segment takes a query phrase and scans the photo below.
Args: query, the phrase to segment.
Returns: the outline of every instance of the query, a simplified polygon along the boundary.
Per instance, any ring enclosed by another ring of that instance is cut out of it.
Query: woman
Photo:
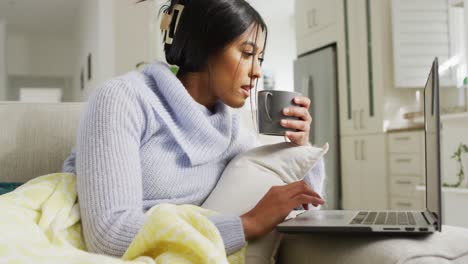
[[[201,205],[213,189],[227,163],[236,155],[245,151],[255,145],[254,136],[240,133],[238,117],[230,113],[229,107],[239,108],[244,105],[261,73],[261,68],[268,29],[258,13],[245,0],[172,0],[166,12],[173,16],[164,15],[162,27],[167,28],[165,50],[167,62],[180,67],[176,77],[164,63],[154,63],[145,67],[141,73],[136,71],[110,80],[98,87],[90,97],[79,126],[76,150],[65,162],[63,170],[77,174],[77,187],[85,239],[88,251],[121,257],[145,220],[145,212],[156,204],[164,203]],[[255,239],[269,232],[286,217],[291,210],[299,205],[311,203],[316,206],[325,201],[302,181],[287,186],[273,187],[253,209],[240,216],[228,215],[218,215],[210,218],[221,234],[228,255],[244,246],[246,240]],[[294,143],[300,145],[307,144],[311,120],[308,109],[310,102],[308,98],[299,97],[294,100],[300,107],[285,109],[285,115],[299,117],[300,121],[289,121],[283,126],[299,130],[285,135]]]

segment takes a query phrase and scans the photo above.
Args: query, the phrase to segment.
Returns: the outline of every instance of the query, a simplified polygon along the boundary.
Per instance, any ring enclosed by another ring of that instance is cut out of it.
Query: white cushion
[[[310,146],[297,146],[288,142],[258,147],[237,156],[228,164],[215,188],[202,206],[223,213],[241,215],[251,210],[272,186],[281,185],[301,180],[307,175],[328,150],[328,144],[321,148]],[[274,259],[280,240],[280,235],[275,231],[262,238],[255,241],[250,241],[247,250],[247,263],[274,263]],[[314,185],[313,188],[319,191],[321,190],[323,179],[311,179]]]

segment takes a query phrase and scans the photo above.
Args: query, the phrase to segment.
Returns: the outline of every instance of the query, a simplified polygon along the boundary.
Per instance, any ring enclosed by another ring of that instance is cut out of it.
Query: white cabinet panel
[[[425,181],[424,173],[425,169],[424,158],[424,131],[420,130],[411,132],[394,132],[388,134],[388,156],[389,178],[390,189],[389,187],[391,209],[400,210],[414,210],[423,209],[425,205],[425,198],[423,192],[417,191],[416,186],[420,185],[424,185]]]
[[[381,134],[357,136],[350,136],[342,137],[341,143],[342,155],[342,177],[343,209],[384,209],[388,208],[388,193],[386,167],[386,159],[385,136]]]
[[[384,64],[388,61],[383,54],[386,49],[384,47],[386,41],[383,39],[385,35],[387,24],[383,22],[390,15],[385,15],[386,9],[384,5],[378,1],[354,0],[345,0],[347,3],[345,12],[344,27],[344,36],[340,41],[344,42],[345,47],[343,56],[339,56],[340,90],[341,135],[354,135],[379,133],[383,132],[383,128],[384,82],[384,76],[387,71]]]
[[[362,155],[362,184],[366,187],[362,192],[362,201],[364,205],[364,209],[384,209],[388,208],[388,189],[386,169],[386,158],[385,135],[381,134],[369,135],[362,137],[361,145]]]
[[[337,23],[338,15],[342,15],[341,9],[342,11],[341,1],[337,0],[329,0],[325,1],[321,0],[296,0],[295,4],[296,16],[297,53],[300,55],[322,47],[337,41],[338,35],[338,28]]]
[[[401,177],[395,176],[397,177],[391,177],[390,182],[390,192],[392,195],[408,197],[412,197],[416,196],[417,192],[416,190],[416,186],[421,185],[421,178],[419,177],[415,177],[399,176]]]
[[[301,37],[324,29],[335,24],[337,16],[336,9],[336,0],[329,0],[325,1],[321,0],[300,0],[296,2],[297,6],[297,28],[298,36]]]
[[[358,149],[359,139],[356,137],[341,137],[341,154],[342,180],[341,178],[342,186],[342,205],[344,209],[360,209],[361,200],[360,193],[362,192],[361,187],[361,172]]]
[[[420,153],[422,141],[422,134],[418,132],[409,132],[407,133],[392,133],[388,135],[389,152],[394,153]]]
[[[422,204],[420,199],[400,198],[392,198],[391,201],[391,209],[394,210],[416,210],[423,209],[424,207],[424,205]]]
[[[389,167],[391,175],[416,175],[418,176],[422,174],[421,167],[422,157],[418,154],[414,153],[404,154],[395,154],[391,153],[389,159]]]
[[[7,80],[6,63],[7,65],[6,58],[6,40],[7,34],[6,29],[6,25],[4,22],[0,21],[0,101],[5,101],[6,99],[7,87]]]

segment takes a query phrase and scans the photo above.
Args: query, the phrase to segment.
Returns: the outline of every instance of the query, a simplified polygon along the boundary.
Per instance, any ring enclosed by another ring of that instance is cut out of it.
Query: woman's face
[[[243,106],[245,101],[254,90],[257,79],[262,76],[261,69],[261,62],[263,59],[263,54],[265,39],[264,33],[258,25],[252,25],[249,29],[224,49],[216,56],[211,57],[209,62],[211,84],[210,85],[212,94],[230,107],[238,108]]]

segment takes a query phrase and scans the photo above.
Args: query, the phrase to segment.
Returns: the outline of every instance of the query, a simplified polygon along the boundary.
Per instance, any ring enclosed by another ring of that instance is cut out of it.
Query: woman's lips
[[[242,93],[247,97],[250,96],[250,90],[254,87],[250,86],[241,86]]]

